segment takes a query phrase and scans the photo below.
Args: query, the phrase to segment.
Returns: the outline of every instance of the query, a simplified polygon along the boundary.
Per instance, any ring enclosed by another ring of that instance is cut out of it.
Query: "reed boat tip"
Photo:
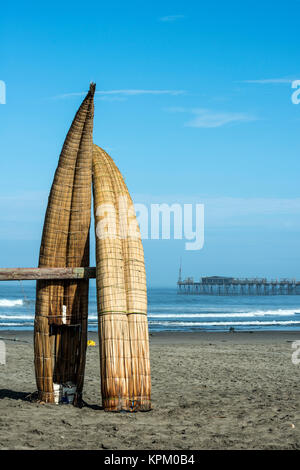
[[[92,82],[90,82],[90,86],[89,91],[92,95],[94,95],[96,87],[96,83]]]

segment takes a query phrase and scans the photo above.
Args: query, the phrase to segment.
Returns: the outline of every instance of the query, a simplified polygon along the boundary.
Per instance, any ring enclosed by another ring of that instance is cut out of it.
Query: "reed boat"
[[[82,280],[38,280],[36,291],[36,307],[34,329],[34,351],[35,371],[39,400],[48,404],[66,400],[78,405],[81,403],[84,378],[87,338],[88,294],[89,282],[86,278]],[[89,267],[89,239],[91,204],[93,126],[95,85],[91,83],[89,91],[77,112],[64,142],[55,174],[47,206],[39,257],[39,267]]]
[[[96,273],[100,354],[102,402],[105,411],[149,411],[151,407],[151,387],[147,309],[147,294],[144,255],[140,232],[131,198],[123,178],[120,172],[110,156],[102,148],[93,145],[93,184],[96,239]]]

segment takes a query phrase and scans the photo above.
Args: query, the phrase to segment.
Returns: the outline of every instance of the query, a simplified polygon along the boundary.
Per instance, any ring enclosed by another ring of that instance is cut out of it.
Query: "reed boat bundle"
[[[76,114],[63,145],[49,198],[45,219],[39,258],[39,267],[89,267],[89,239],[91,204],[93,126],[95,85],[91,84],[90,89]],[[81,400],[84,377],[87,336],[88,294],[89,280],[38,280],[37,286],[34,334],[35,372],[40,401],[52,403],[56,400],[54,386],[70,384],[76,387],[74,404],[80,404]]]
[[[93,149],[93,184],[96,239],[96,271],[101,373],[101,383],[103,407],[107,411],[147,411],[151,409],[151,387],[147,309],[147,295],[144,256],[140,233],[130,195],[120,172],[109,155],[99,147],[94,144]]]

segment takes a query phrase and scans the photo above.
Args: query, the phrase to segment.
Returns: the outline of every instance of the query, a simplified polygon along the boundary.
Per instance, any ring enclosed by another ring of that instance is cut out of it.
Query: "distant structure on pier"
[[[178,294],[195,295],[250,295],[258,296],[261,295],[300,295],[300,281],[296,281],[295,279],[276,279],[268,280],[265,278],[239,278],[219,276],[202,277],[199,281],[194,281],[193,278],[189,277],[182,281],[181,272],[181,266],[180,264],[179,277],[177,284],[178,288]]]

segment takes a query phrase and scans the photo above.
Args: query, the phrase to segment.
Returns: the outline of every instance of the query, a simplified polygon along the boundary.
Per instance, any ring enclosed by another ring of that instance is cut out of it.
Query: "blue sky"
[[[47,198],[63,140],[90,81],[96,81],[94,142],[108,151],[121,170],[136,203],[205,203],[205,244],[201,251],[184,251],[185,240],[146,240],[144,244],[149,286],[174,285],[177,279],[180,256],[183,264],[183,275],[195,276],[219,274],[240,276],[255,275],[271,277],[300,277],[300,197],[299,193],[300,105],[293,104],[291,82],[300,78],[299,27],[300,2],[295,0],[283,2],[230,0],[210,3],[194,1],[134,2],[59,2],[15,2],[1,7],[0,24],[0,80],[5,81],[7,89],[6,104],[0,106],[0,266],[37,266],[40,239]]]

